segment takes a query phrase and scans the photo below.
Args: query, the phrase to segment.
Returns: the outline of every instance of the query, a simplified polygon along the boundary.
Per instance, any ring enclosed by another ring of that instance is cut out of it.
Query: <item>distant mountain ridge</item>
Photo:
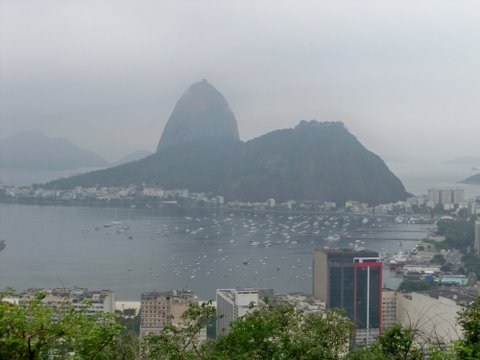
[[[480,157],[472,156],[462,156],[464,157],[460,157],[448,160],[446,163],[449,164],[456,164],[475,165],[480,165]]]
[[[79,147],[73,144],[65,138],[51,138],[39,131],[35,130],[19,133],[0,140],[0,167],[5,168],[37,169],[52,170],[67,170],[85,167],[99,167],[106,166],[107,162],[98,155],[91,151]]]
[[[399,179],[393,174],[379,157],[363,147],[353,135],[349,133],[342,123],[302,121],[293,129],[277,130],[244,143],[235,139],[222,137],[205,137],[190,142],[169,147],[145,159],[116,167],[58,180],[45,184],[50,188],[72,188],[76,186],[116,186],[130,184],[160,186],[166,189],[186,188],[194,192],[207,192],[222,195],[228,200],[263,201],[268,198],[274,198],[279,201],[290,200],[308,200],[333,201],[341,204],[348,200],[357,200],[373,204],[384,203],[406,199],[408,194]]]
[[[109,164],[109,166],[116,166],[121,165],[126,163],[143,159],[153,154],[152,153],[151,151],[143,150],[138,150],[128,154],[120,159],[116,161]]]

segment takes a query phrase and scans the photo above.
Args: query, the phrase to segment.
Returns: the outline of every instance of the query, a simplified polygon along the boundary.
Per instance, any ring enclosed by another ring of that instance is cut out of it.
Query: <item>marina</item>
[[[311,292],[313,251],[325,247],[350,247],[358,249],[366,248],[380,252],[384,256],[414,250],[416,243],[428,234],[428,225],[403,223],[397,223],[391,218],[382,217],[365,221],[363,216],[332,214],[328,215],[242,212],[214,211],[194,209],[189,210],[166,206],[160,209],[120,209],[0,204],[1,238],[8,241],[0,262],[0,287],[12,286],[19,289],[34,287],[82,286],[94,289],[112,288],[121,299],[134,300],[143,292],[156,289],[189,288],[203,298],[213,298],[216,288],[247,287],[272,288],[279,292]],[[384,269],[385,286],[394,287],[401,281],[393,271]],[[20,225],[26,221],[32,225],[27,228]]]

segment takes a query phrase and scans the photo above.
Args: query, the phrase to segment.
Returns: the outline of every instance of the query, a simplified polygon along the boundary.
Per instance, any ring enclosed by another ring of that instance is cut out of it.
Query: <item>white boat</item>
[[[334,241],[338,241],[340,240],[340,236],[338,235],[331,235],[323,239],[326,241],[332,242]]]

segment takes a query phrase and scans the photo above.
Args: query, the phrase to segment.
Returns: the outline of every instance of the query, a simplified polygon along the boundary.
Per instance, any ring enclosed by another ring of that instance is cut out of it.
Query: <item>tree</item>
[[[436,244],[437,247],[442,248],[448,248],[446,249],[455,248],[464,251],[469,247],[473,246],[473,241],[475,236],[474,227],[474,220],[467,221],[461,220],[456,221],[450,220],[442,220],[437,222],[437,234],[440,235],[445,236],[445,241]]]
[[[469,253],[471,254],[467,254],[462,257],[462,260],[468,273],[475,273],[478,279],[479,277],[480,279],[480,256],[474,253]]]
[[[123,311],[117,310],[116,311],[117,318],[117,322],[121,324],[124,328],[124,332],[130,332],[138,336],[140,333],[140,322],[141,324],[140,314],[136,314],[136,309],[124,309]]]
[[[423,360],[423,355],[422,350],[415,344],[414,331],[409,328],[403,328],[399,325],[394,325],[378,338],[378,345],[385,359],[398,360]]]
[[[432,281],[428,280],[405,280],[400,283],[399,288],[400,291],[412,292],[413,291],[425,291],[433,289],[438,288],[438,284]]]
[[[434,264],[443,265],[447,262],[446,261],[445,257],[441,254],[435,254],[430,261],[430,263]]]
[[[188,310],[185,317],[185,323],[179,327],[171,325],[165,328],[159,336],[151,336],[146,340],[148,359],[174,359],[178,360],[203,359],[230,359],[239,360],[262,359],[333,359],[339,359],[348,349],[348,342],[352,327],[350,322],[338,311],[330,311],[325,314],[306,314],[286,305],[268,305],[255,310],[243,317],[231,323],[230,331],[226,334],[222,335],[215,341],[211,341],[199,346],[194,339],[198,331],[208,323],[215,320],[214,308],[194,306],[192,311]]]
[[[471,360],[480,358],[480,298],[477,298],[474,302],[459,313],[457,320],[463,331],[463,339],[457,342],[456,346],[457,356],[459,360]]]
[[[423,353],[419,346],[415,344],[414,331],[411,329],[407,329],[403,328],[399,325],[394,325],[378,338],[375,343],[368,347],[360,348],[352,352],[347,358],[349,360],[380,360],[384,359],[395,360],[423,360]]]
[[[284,305],[273,306],[269,305],[258,309],[246,316],[232,323],[229,333],[219,338],[214,349],[226,358],[239,359],[338,359],[348,349],[348,342],[352,327],[350,322],[338,310],[331,310],[324,315],[320,314],[308,314],[295,310],[292,306]]]
[[[452,360],[456,359],[454,353],[449,349],[444,349],[428,344],[421,345],[415,341],[415,330],[412,328],[403,328],[399,325],[395,325],[391,327],[382,335],[371,346],[357,349],[348,355],[346,359],[351,360],[421,360],[425,359],[428,353],[428,360]]]
[[[440,270],[443,272],[450,272],[454,271],[454,265],[452,263],[448,262],[446,263],[440,267]],[[460,272],[461,274],[461,271]]]
[[[48,359],[52,358],[89,359],[113,359],[118,358],[115,352],[122,327],[115,320],[113,314],[99,313],[93,316],[87,315],[87,305],[79,310],[66,302],[59,308],[52,308],[43,303],[44,293],[40,292],[17,306],[2,300],[8,295],[15,295],[10,291],[0,292],[0,359]]]
[[[144,352],[147,359],[177,360],[198,359],[209,359],[208,355],[209,349],[206,344],[199,346],[198,341],[198,337],[202,329],[215,320],[215,315],[216,311],[211,302],[200,304],[191,304],[182,316],[181,323],[177,325],[171,324],[165,326],[159,335],[148,336],[144,344]]]

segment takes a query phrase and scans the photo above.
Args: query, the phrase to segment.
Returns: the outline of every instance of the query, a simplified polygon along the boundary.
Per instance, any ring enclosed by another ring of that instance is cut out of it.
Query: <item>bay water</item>
[[[204,299],[213,299],[217,288],[253,287],[270,288],[282,293],[298,291],[308,293],[312,292],[312,262],[315,250],[324,247],[362,247],[385,253],[413,250],[417,241],[427,236],[427,225],[395,224],[392,218],[375,218],[330,214],[262,213],[205,209],[188,209],[166,206],[159,209],[145,209],[48,206],[9,204],[0,204],[0,240],[6,240],[6,247],[0,254],[0,288],[11,286],[19,290],[47,287],[86,287],[92,289],[110,289],[115,291],[117,298],[124,300],[139,300],[141,293],[146,291],[188,288]],[[384,285],[395,288],[401,280],[385,269],[384,274]],[[336,236],[340,237],[339,241],[324,240]]]

